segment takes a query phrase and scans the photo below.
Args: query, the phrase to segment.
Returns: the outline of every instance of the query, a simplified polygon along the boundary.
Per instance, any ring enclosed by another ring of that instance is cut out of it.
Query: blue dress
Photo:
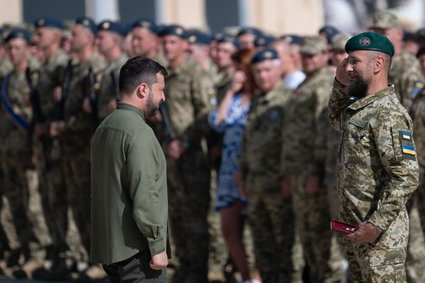
[[[242,105],[242,98],[240,94],[236,94],[231,101],[225,120],[218,126],[217,116],[218,110],[212,112],[209,117],[209,124],[218,132],[223,132],[224,134],[222,152],[221,165],[218,180],[215,209],[218,210],[232,206],[235,201],[239,200],[245,203],[247,202],[245,198],[241,196],[238,186],[232,182],[233,176],[240,170],[239,165],[239,160],[243,135],[246,123],[249,107],[249,103],[243,106]]]

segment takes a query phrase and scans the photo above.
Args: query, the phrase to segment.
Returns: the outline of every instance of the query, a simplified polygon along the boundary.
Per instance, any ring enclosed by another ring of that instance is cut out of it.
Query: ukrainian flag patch
[[[411,134],[410,133],[401,131],[402,137],[402,139],[407,140],[411,140]]]
[[[416,151],[413,142],[412,135],[410,132],[406,131],[401,131],[399,132],[401,147],[403,157],[407,159],[416,160]]]

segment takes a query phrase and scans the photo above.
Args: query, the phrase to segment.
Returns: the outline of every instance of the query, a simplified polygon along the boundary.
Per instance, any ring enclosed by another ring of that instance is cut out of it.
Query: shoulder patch
[[[411,93],[412,97],[416,97],[417,94],[425,87],[425,83],[422,81],[416,81],[416,82],[413,87]]]
[[[416,160],[416,151],[414,147],[411,133],[407,131],[399,131],[400,141],[402,153],[403,157],[407,159]]]

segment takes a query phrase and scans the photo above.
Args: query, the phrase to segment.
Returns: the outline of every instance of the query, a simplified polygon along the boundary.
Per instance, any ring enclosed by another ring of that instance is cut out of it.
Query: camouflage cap
[[[348,53],[358,50],[369,50],[382,52],[392,56],[394,55],[394,47],[388,38],[381,34],[372,32],[364,32],[350,38],[345,46],[345,51]]]
[[[319,53],[326,50],[327,48],[327,42],[326,38],[319,36],[306,36],[301,39],[300,49],[300,53],[315,54]]]
[[[269,48],[263,48],[255,53],[252,58],[251,61],[252,64],[254,64],[267,60],[272,60],[279,59],[279,57],[278,53],[275,49]]]
[[[400,28],[401,24],[397,16],[391,13],[387,12],[376,12],[373,17],[373,21],[371,26],[369,26],[369,29],[378,28],[384,29],[393,28]]]
[[[339,33],[333,37],[331,41],[332,49],[335,50],[345,50],[345,45],[350,38],[351,38],[351,35],[344,33]]]

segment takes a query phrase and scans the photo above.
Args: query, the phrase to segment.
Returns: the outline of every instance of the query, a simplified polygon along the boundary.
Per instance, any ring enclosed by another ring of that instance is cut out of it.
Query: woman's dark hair
[[[120,69],[119,82],[119,89],[121,94],[131,94],[141,83],[145,83],[149,86],[157,82],[156,74],[161,73],[164,77],[168,74],[166,70],[163,66],[156,62],[148,58],[139,56],[129,59]]]

